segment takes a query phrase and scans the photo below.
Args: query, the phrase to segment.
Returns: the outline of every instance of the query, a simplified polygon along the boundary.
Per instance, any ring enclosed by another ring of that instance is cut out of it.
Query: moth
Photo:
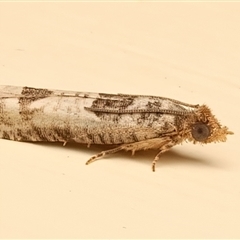
[[[91,157],[85,164],[91,163],[104,156],[110,154],[123,150],[135,152],[141,150],[156,149],[159,150],[152,163],[152,170],[155,171],[155,166],[161,154],[167,151],[174,146],[185,141],[204,144],[215,142],[225,142],[228,134],[233,134],[226,126],[222,126],[212,113],[208,106],[188,104],[180,101],[164,97],[137,95],[96,93],[42,89],[29,87],[4,86],[0,86],[0,138],[18,141],[31,141],[63,142],[64,146],[67,142],[73,142],[90,145],[94,144],[109,145],[109,150],[103,151]]]

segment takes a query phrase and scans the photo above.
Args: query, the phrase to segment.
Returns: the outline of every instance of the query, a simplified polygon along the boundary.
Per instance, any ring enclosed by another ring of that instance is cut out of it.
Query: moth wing
[[[17,98],[22,96],[21,92],[22,88],[23,87],[7,86],[0,86],[0,98]]]

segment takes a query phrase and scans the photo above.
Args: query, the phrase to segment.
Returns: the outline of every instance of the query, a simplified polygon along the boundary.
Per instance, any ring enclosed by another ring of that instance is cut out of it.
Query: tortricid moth
[[[222,126],[206,105],[196,105],[184,103],[180,101],[163,97],[138,95],[94,93],[72,91],[52,90],[26,87],[6,86],[0,86],[0,138],[18,141],[33,141],[62,142],[65,144],[68,142],[73,142],[90,145],[94,144],[109,145],[109,150],[103,151],[95,155],[88,160],[86,165],[108,154],[114,153],[121,150],[132,151],[133,155],[138,150],[156,149],[158,152],[152,163],[152,170],[155,171],[155,166],[161,154],[167,151],[174,146],[185,141],[204,144],[214,142],[225,142],[228,134],[232,134],[226,126]]]

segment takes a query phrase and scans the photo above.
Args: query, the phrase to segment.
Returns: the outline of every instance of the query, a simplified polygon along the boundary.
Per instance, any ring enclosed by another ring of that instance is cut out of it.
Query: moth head
[[[190,132],[188,138],[190,140],[196,143],[196,142],[205,143],[217,142],[222,141],[220,142],[225,142],[228,134],[233,134],[233,132],[229,131],[227,127],[226,126],[222,126],[219,122],[211,112],[211,110],[205,105],[201,105],[203,106],[199,106],[195,113],[194,121],[190,123]]]

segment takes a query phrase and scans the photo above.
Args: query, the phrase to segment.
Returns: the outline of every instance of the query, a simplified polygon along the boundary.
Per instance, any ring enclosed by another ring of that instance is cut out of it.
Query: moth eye
[[[194,124],[192,128],[192,137],[197,141],[203,141],[207,139],[210,135],[210,128],[205,124],[200,122],[195,124]]]

